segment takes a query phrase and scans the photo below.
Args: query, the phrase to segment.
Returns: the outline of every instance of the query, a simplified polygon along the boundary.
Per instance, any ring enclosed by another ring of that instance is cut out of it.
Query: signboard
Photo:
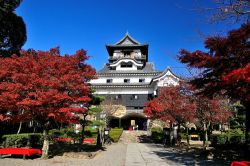
[[[131,126],[135,126],[135,120],[131,120]]]

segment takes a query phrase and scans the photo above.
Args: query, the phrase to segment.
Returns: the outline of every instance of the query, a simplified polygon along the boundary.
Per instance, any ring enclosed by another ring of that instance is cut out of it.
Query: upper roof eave
[[[124,72],[118,71],[120,72],[97,72],[96,76],[97,74],[97,76],[104,75],[157,75],[161,73],[162,72],[157,71],[153,72]]]
[[[114,45],[106,44],[106,48],[117,48],[121,47],[119,48],[130,47],[148,47],[149,45],[150,44],[146,44],[132,45]]]
[[[128,34],[128,31],[123,38],[114,44],[117,45],[121,45],[126,39],[127,38],[135,45],[140,45],[140,42],[139,42],[133,38]]]

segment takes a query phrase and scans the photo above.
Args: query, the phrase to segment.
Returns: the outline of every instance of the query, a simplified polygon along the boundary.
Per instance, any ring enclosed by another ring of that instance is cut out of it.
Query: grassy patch
[[[163,142],[164,134],[162,129],[158,127],[154,127],[156,128],[152,128],[151,131],[151,139],[156,143],[162,143]]]
[[[109,135],[113,143],[114,142],[118,142],[121,135],[123,131],[123,129],[121,128],[112,128],[110,131]]]

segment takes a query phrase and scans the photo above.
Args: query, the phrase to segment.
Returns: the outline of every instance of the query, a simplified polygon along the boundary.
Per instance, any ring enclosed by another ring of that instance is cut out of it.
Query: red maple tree
[[[42,157],[46,157],[48,154],[49,144],[47,136],[50,123],[51,120],[68,121],[75,119],[75,115],[86,113],[88,110],[84,107],[79,107],[80,104],[86,104],[90,102],[90,86],[88,82],[90,79],[94,78],[95,70],[89,65],[84,62],[89,58],[84,50],[78,50],[75,54],[70,56],[68,55],[61,56],[57,47],[48,51],[33,51],[35,50],[22,51],[20,57],[15,56],[15,55],[9,58],[1,58],[0,75],[0,120],[5,120],[7,119],[16,122],[34,121],[42,125],[44,130],[44,136],[43,153]]]
[[[232,114],[229,109],[229,104],[227,100],[223,99],[221,98],[223,97],[218,97],[218,96],[211,99],[207,97],[199,95],[195,97],[197,98],[196,99],[197,109],[196,113],[198,120],[198,124],[203,127],[202,128],[204,133],[203,144],[204,148],[207,144],[208,138],[208,131],[211,126],[211,125],[215,124],[219,124],[219,125],[227,123],[232,115]]]
[[[249,132],[250,126],[250,88],[249,79],[250,57],[250,23],[244,24],[238,29],[230,31],[226,37],[218,36],[209,37],[205,41],[205,47],[209,50],[206,52],[198,50],[193,52],[190,52],[186,50],[181,50],[180,53],[179,59],[181,62],[186,64],[190,67],[195,68],[202,69],[202,72],[195,78],[191,82],[196,88],[200,90],[200,94],[211,97],[217,94],[221,94],[229,97],[234,100],[240,100],[244,106],[246,111],[246,143],[250,142]]]
[[[176,123],[180,126],[181,125],[186,126],[188,122],[191,123],[196,121],[196,104],[192,97],[188,92],[187,94],[187,90],[185,86],[181,85],[181,86],[162,87],[159,91],[159,95],[157,97],[146,103],[146,105],[144,109],[144,112],[149,118],[154,119],[159,119],[163,121],[164,122],[168,122],[171,127],[172,123]]]
[[[159,119],[165,122],[170,121],[170,124],[174,122],[185,127],[188,135],[189,124],[193,123],[197,125],[204,125],[202,126],[206,138],[204,142],[204,146],[207,139],[207,130],[210,124],[221,124],[226,123],[231,115],[231,113],[228,108],[228,103],[223,100],[219,98],[210,99],[199,95],[199,96],[196,95],[193,88],[189,85],[185,83],[181,83],[180,86],[164,87],[160,89],[158,97],[157,97],[146,103],[144,110],[144,112],[149,118],[154,119]],[[187,136],[187,141],[189,144],[189,139]]]
[[[181,124],[187,122],[191,122],[195,119],[195,115],[196,105],[194,101],[193,99],[192,101],[192,96],[188,95],[183,89],[184,86],[171,86],[169,87],[162,87],[160,88],[158,96],[150,101],[146,103],[146,105],[144,109],[144,113],[149,117],[152,119],[167,119],[173,122],[177,122]]]

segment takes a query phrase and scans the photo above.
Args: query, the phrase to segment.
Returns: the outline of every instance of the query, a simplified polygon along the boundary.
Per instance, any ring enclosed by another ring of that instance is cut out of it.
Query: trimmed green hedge
[[[74,132],[73,127],[72,129],[70,128],[65,128],[60,130],[58,129],[53,129],[49,131],[49,135],[53,138],[58,137],[64,138],[68,138],[79,139],[78,137],[80,136]]]
[[[3,142],[3,146],[6,147],[38,147],[42,146],[43,141],[43,137],[41,133],[24,133],[20,134],[15,134],[3,135],[3,137],[2,137],[4,141]]]
[[[182,132],[179,132],[179,135],[180,139],[187,139],[187,134]]]
[[[157,127],[153,128],[151,130],[151,139],[156,143],[162,143],[162,141],[163,143],[164,133],[162,129],[163,128]]]
[[[233,129],[225,133],[219,134],[212,134],[211,137],[211,141],[212,145],[219,145],[230,144],[234,145],[243,144],[244,142],[244,135],[242,131],[243,130],[237,129]]]
[[[109,131],[109,135],[110,137],[112,142],[118,142],[120,138],[121,134],[122,136],[123,129],[121,128],[111,128],[110,133]]]
[[[212,134],[210,139],[213,146],[214,145],[219,145],[226,144],[228,140],[228,138],[226,134]]]
[[[50,134],[52,138],[58,137],[61,138],[73,138],[75,140],[81,140],[81,135],[75,133],[73,128],[65,128],[60,130],[58,129],[53,129],[49,131],[49,135]],[[98,133],[99,132],[95,129],[91,129],[93,128],[86,127],[85,130],[84,135],[86,139],[86,137],[89,138],[95,138],[96,140]]]

